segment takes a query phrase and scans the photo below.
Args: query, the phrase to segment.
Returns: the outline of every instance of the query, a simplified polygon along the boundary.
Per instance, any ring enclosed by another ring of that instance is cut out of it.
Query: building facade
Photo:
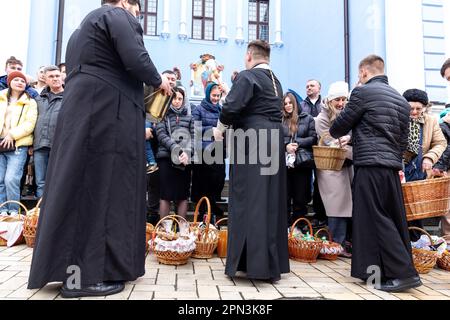
[[[257,38],[268,40],[273,45],[272,64],[285,89],[293,89],[303,96],[306,80],[316,79],[322,82],[324,95],[332,82],[347,79],[352,86],[357,82],[358,62],[372,52],[386,58],[388,76],[392,85],[402,92],[410,87],[425,89],[433,101],[442,104],[450,102],[450,90],[447,83],[440,77],[439,70],[444,60],[450,56],[450,0],[142,0],[143,9],[141,22],[145,33],[145,44],[160,72],[178,66],[183,74],[182,82],[187,88],[196,77],[190,65],[199,61],[202,54],[208,53],[214,56],[218,64],[225,66],[221,76],[229,85],[231,74],[244,68],[243,59],[247,42]],[[19,35],[21,46],[1,42],[0,58],[5,59],[11,55],[21,58],[26,64],[26,71],[32,76],[40,66],[54,63],[60,58],[63,62],[68,39],[87,13],[100,6],[100,0],[17,0],[6,12],[2,7],[6,1],[0,2],[0,11],[6,21],[18,15],[26,22],[23,34]],[[191,96],[199,94],[192,88]],[[27,43],[27,50],[23,52],[24,44]]]

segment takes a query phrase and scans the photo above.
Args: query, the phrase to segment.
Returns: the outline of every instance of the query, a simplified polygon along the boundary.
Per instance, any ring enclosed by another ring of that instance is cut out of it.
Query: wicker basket
[[[179,253],[181,252],[169,251],[159,251],[155,250],[155,243],[153,240],[153,245],[152,249],[159,263],[167,265],[171,265],[176,266],[183,265],[187,264],[187,263],[193,252],[194,251],[185,252]],[[164,234],[157,229],[163,221],[167,220],[171,220],[179,224],[181,219],[182,220],[187,223],[188,223],[183,217],[174,215],[170,215],[172,216],[167,216],[159,221],[155,227],[152,234],[152,238],[154,241],[156,237],[164,235],[165,237],[169,236],[171,240],[175,240],[179,238],[175,231],[175,233],[171,235]]]
[[[40,206],[42,201],[42,197],[38,202],[35,208],[29,211],[24,221],[24,227],[23,236],[24,234],[25,241],[28,247],[33,248],[35,243],[35,239],[37,231],[39,215],[40,211]]]
[[[325,146],[321,146],[323,139],[324,138],[320,138],[319,146],[313,146],[313,152],[315,164],[317,169],[322,170],[341,171],[346,158],[347,152],[346,148],[343,148],[339,138],[340,148],[337,148]]]
[[[4,217],[0,217],[0,222],[16,222],[20,221],[23,222],[25,218],[25,216],[28,212],[27,208],[21,203],[16,201],[7,201],[1,204],[0,203],[0,208],[4,207],[6,204],[10,204],[11,203],[19,205],[19,214],[15,217],[9,217],[11,216]],[[14,245],[19,245],[24,243],[25,241],[23,234],[23,232]],[[4,239],[0,237],[0,246],[7,246],[7,241]],[[25,215],[23,215],[20,209],[24,209],[25,213]]]
[[[218,238],[217,253],[219,258],[226,258],[227,256],[227,248],[228,230],[226,229],[220,229],[219,225],[224,222],[228,220],[228,218],[223,218],[216,223],[216,227],[219,231],[218,235],[219,239]]]
[[[148,223],[146,225],[146,252],[148,252],[150,248],[149,243],[150,239],[151,241],[153,230],[154,232],[154,226],[152,224]]]
[[[417,220],[436,217],[443,216],[450,210],[450,177],[443,177],[445,178],[430,179],[421,181],[405,183],[402,186],[407,219],[409,221]]]
[[[341,245],[332,241],[332,237],[330,232],[327,228],[323,228],[323,229],[318,230],[315,235],[316,238],[318,238],[319,233],[323,231],[327,234],[328,238],[328,243],[323,242],[323,246],[321,250],[321,252],[318,257],[320,259],[326,260],[333,261],[337,260],[340,253],[343,249]],[[336,254],[332,254],[322,253],[324,249],[328,249],[327,248],[339,250],[340,252]]]
[[[305,221],[308,225],[310,230],[310,234],[313,235],[313,229],[311,223],[305,218],[299,218],[293,225],[290,233],[288,239],[288,246],[289,254],[290,258],[294,260],[299,262],[310,263],[314,263],[316,262],[322,248],[323,244],[321,240],[316,238],[315,241],[310,241],[310,242],[295,238],[293,235],[295,227],[300,221]]]
[[[450,271],[450,252],[446,251],[445,251],[439,259],[438,257],[437,263],[438,267],[444,270],[449,271]]]
[[[439,257],[439,253],[436,251],[431,251],[420,249],[413,248],[412,251],[414,265],[416,269],[419,274],[426,274],[430,272],[436,265],[437,261]],[[430,234],[424,230],[416,227],[410,227],[409,230],[416,230],[421,232],[425,234],[429,237],[431,244],[434,244]]]
[[[214,252],[217,248],[219,237],[217,229],[210,229],[211,213],[211,208],[209,199],[206,197],[201,198],[196,207],[194,214],[194,220],[191,226],[191,230],[195,233],[197,237],[196,244],[196,248],[193,254],[192,253],[192,258],[201,259],[209,259],[213,257]],[[205,222],[206,226],[204,229],[200,227],[201,222],[198,222],[198,218],[200,207],[203,201],[206,201],[207,207],[207,217]]]

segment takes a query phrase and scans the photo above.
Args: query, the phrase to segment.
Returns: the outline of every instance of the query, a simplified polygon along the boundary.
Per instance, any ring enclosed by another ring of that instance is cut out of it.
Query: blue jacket
[[[211,139],[204,139],[205,132],[212,129],[212,128],[217,126],[218,120],[220,115],[221,107],[220,105],[214,105],[208,102],[204,99],[198,107],[196,107],[192,114],[194,121],[202,123],[202,148],[203,150],[215,141],[214,140],[211,133]]]
[[[39,96],[38,92],[34,89],[28,85],[27,86],[25,90],[30,96],[30,97],[34,99]],[[7,75],[3,75],[5,76],[0,77],[0,91],[5,90],[3,89],[8,89],[7,80]]]

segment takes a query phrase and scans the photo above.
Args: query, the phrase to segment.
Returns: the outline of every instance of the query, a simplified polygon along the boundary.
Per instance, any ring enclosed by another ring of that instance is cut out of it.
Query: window
[[[215,9],[215,0],[193,0],[192,28],[192,38],[202,40],[214,40],[214,31]]]
[[[141,13],[143,18],[141,22],[144,32],[145,35],[154,36],[158,35],[157,34],[157,18],[158,0],[144,0],[141,2],[142,6],[141,7],[142,11]]]
[[[269,0],[249,0],[249,41],[258,40],[263,40],[269,42]]]

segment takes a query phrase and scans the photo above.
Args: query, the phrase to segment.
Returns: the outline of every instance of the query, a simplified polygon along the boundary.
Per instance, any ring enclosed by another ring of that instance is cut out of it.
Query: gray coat
[[[51,148],[55,134],[56,126],[58,118],[62,103],[63,93],[55,94],[50,93],[50,89],[46,88],[36,100],[38,108],[38,117],[34,133],[34,150],[38,150],[44,148]]]

